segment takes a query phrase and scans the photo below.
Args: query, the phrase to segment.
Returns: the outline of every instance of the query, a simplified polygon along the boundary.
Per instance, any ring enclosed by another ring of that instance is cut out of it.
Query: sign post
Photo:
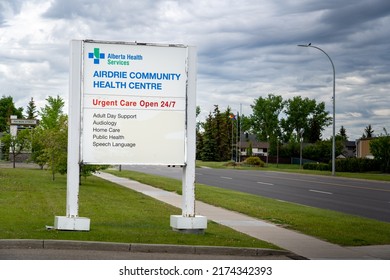
[[[202,232],[207,228],[207,218],[204,216],[196,215],[195,210],[195,173],[196,151],[196,51],[194,47],[189,47],[188,56],[188,77],[187,92],[186,137],[186,164],[183,168],[182,189],[182,215],[172,215],[170,218],[170,224],[173,229],[177,231],[181,231],[193,233]]]
[[[82,51],[82,41],[72,41],[70,47],[70,72],[69,95],[68,137],[68,147],[67,170],[67,186],[66,209],[66,216],[55,216],[54,228],[60,230],[89,231],[90,229],[90,219],[88,218],[79,217],[78,208],[80,161],[80,131],[81,113],[80,109],[81,99],[81,95]]]
[[[38,121],[39,120],[33,119],[17,119],[17,116],[15,115],[11,115],[10,118],[10,132],[11,136],[15,137],[17,136],[18,126],[30,127],[35,126],[37,125]]]
[[[166,45],[88,41],[71,41],[70,100],[69,111],[67,206],[67,213],[65,217],[55,217],[55,228],[65,230],[89,230],[90,222],[88,218],[80,218],[78,214],[79,168],[81,164],[112,164],[183,165],[183,213],[181,217],[171,216],[171,226],[178,230],[204,230],[207,226],[207,218],[195,216],[195,198],[194,194],[195,170],[195,157],[196,135],[195,131],[196,85],[196,48],[180,45]]]

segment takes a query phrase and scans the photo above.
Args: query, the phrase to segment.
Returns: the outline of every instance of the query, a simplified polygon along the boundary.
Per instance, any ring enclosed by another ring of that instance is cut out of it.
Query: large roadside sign
[[[66,216],[55,216],[54,228],[60,230],[90,231],[90,218],[79,217],[79,186],[80,164],[135,164],[158,165],[182,165],[183,173],[182,182],[183,190],[182,215],[171,215],[170,224],[173,230],[192,232],[204,231],[207,227],[207,218],[195,214],[195,167],[196,145],[196,48],[192,46],[174,45],[166,45],[78,40],[72,40],[70,46],[70,65],[68,139],[67,182]]]
[[[185,164],[186,96],[187,74],[187,47],[180,45],[146,45],[123,43],[84,41],[83,46],[81,100],[81,162],[88,164],[170,164],[181,165]]]

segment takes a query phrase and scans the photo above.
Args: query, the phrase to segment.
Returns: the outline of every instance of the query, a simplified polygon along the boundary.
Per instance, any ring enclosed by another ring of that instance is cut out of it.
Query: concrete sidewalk
[[[349,260],[390,259],[390,245],[378,246],[354,247],[344,247],[326,242],[313,237],[302,234],[295,231],[289,230],[267,222],[244,215],[236,212],[213,206],[202,202],[196,201],[196,214],[202,215],[215,222],[229,227],[235,230],[264,241],[271,243],[308,259],[324,259],[337,260],[342,259]],[[96,176],[118,184],[179,208],[181,208],[182,203],[182,199],[180,195],[149,186],[141,183],[102,172]]]

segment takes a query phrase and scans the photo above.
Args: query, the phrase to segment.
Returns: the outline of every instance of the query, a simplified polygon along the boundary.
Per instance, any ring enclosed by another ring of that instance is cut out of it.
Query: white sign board
[[[68,230],[89,231],[91,219],[78,216],[79,181],[80,163],[91,164],[148,164],[183,165],[183,192],[182,215],[172,215],[170,221],[171,227],[175,230],[193,231],[198,232],[207,228],[207,217],[195,215],[195,165],[196,141],[196,48],[173,45],[160,45],[88,41],[73,40],[70,46],[70,83],[69,107],[66,216],[55,216],[54,228],[60,230]]]
[[[37,125],[37,120],[35,119],[10,119],[10,124],[13,125],[27,125],[25,126],[31,125],[35,125],[33,126]]]
[[[82,88],[81,127],[81,162],[88,164],[171,164],[181,165],[185,164],[185,156],[187,63],[187,47],[181,46],[143,45],[119,43],[93,42],[85,41],[83,47]]]

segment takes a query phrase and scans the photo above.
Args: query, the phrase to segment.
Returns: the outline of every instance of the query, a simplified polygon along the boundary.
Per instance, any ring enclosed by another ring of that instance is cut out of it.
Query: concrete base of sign
[[[188,233],[203,233],[206,228],[207,230],[207,217],[203,216],[199,216],[197,215],[194,217],[184,217],[180,215],[171,215],[170,218],[170,224],[173,230]]]
[[[77,217],[55,216],[54,228],[58,230],[82,231],[89,231],[90,229],[90,218],[78,217]]]

